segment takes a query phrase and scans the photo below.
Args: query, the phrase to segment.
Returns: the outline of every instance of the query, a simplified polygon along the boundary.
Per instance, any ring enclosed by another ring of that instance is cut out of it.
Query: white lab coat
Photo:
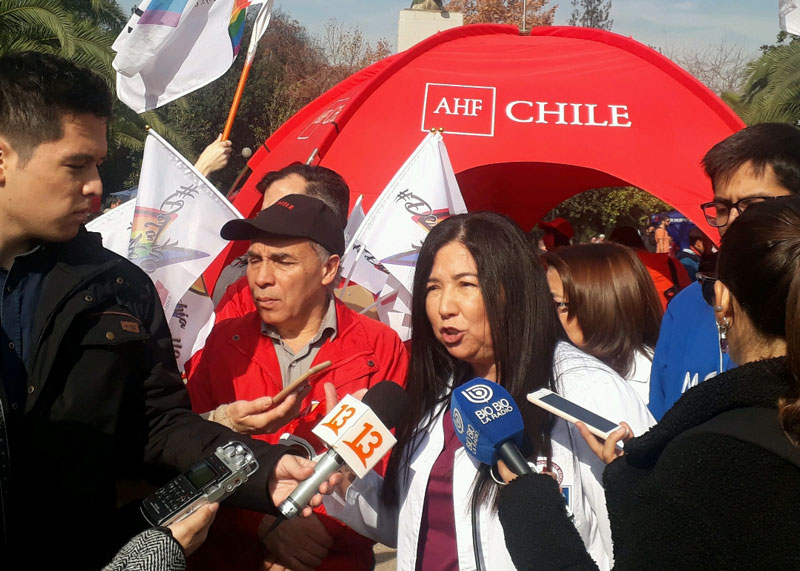
[[[413,571],[416,567],[419,534],[427,484],[433,465],[445,446],[442,420],[445,407],[435,411],[437,419],[428,430],[417,435],[419,445],[410,460],[407,479],[403,471],[399,482],[400,500],[399,509],[390,509],[380,501],[383,479],[373,472],[349,486],[345,500],[337,494],[324,497],[327,512],[360,533],[384,544],[397,547],[397,564],[400,571]],[[602,570],[613,566],[611,536],[601,479],[605,466],[590,449],[573,425],[558,419],[552,431],[552,469],[558,477],[576,526],[588,550]],[[614,422],[627,421],[638,437],[654,423],[653,417],[629,385],[605,364],[562,341],[555,347],[554,370],[559,394]],[[461,447],[455,451],[453,475],[453,499],[459,567],[463,571],[476,570],[472,536],[471,513],[471,489],[479,464]],[[515,569],[505,546],[504,534],[496,512],[491,506],[482,505],[479,509],[480,554],[484,570]],[[546,460],[540,457],[539,464],[543,465]]]

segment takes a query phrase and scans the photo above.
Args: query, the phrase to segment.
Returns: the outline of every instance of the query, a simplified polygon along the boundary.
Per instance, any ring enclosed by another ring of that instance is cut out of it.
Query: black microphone
[[[382,444],[390,439],[393,446],[394,440],[389,431],[394,428],[408,405],[408,396],[401,386],[391,381],[382,381],[370,388],[364,396],[360,404],[365,405],[357,415],[357,409],[341,403],[323,419],[314,431],[323,428],[332,435],[330,439],[323,438],[330,447],[317,463],[313,475],[299,484],[286,500],[277,507],[279,511],[287,520],[295,517],[310,501],[318,491],[321,484],[346,463],[344,458],[334,448],[343,445],[349,457],[361,462],[363,466],[350,466],[358,471],[368,470],[378,462],[388,448],[376,456],[373,452]],[[364,421],[364,410],[377,416],[378,423]]]

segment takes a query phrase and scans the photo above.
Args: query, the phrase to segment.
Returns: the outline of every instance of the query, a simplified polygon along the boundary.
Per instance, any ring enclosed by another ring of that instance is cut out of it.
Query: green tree
[[[260,42],[230,137],[235,147],[228,167],[210,178],[222,191],[227,191],[247,162],[240,152],[245,146],[255,150],[281,125],[301,108],[345,78],[390,53],[387,42],[383,40],[374,45],[365,40],[360,30],[330,20],[320,37],[314,37],[299,23],[281,10],[275,10],[268,29]],[[243,58],[239,58],[228,72],[212,84],[182,98],[183,106],[178,101],[165,106],[166,118],[181,130],[192,133],[194,147],[186,154],[191,160],[222,131],[243,65]],[[249,38],[252,16],[248,15],[244,38]]]
[[[746,66],[744,85],[738,98],[730,98],[739,107],[734,107],[748,124],[752,124],[770,121],[797,124],[800,119],[800,39],[793,35],[790,40],[782,31],[776,44],[762,47],[762,55]]]
[[[549,213],[545,218],[563,217],[570,221],[576,232],[574,239],[575,243],[585,241],[593,236],[602,233],[608,234],[617,226],[632,226],[638,229],[646,225],[651,214],[671,210],[671,206],[643,190],[633,187],[616,187],[589,190],[569,198]]]
[[[24,51],[33,51],[56,54],[92,69],[107,78],[113,77],[111,66],[113,56],[110,48],[116,35],[113,28],[121,29],[125,19],[115,0],[66,0],[62,2],[51,0],[1,0],[0,5],[0,55]]]
[[[611,0],[571,0],[572,10],[568,23],[572,26],[576,26],[589,27],[606,30],[611,30],[614,22],[610,17],[610,13],[612,4]]]
[[[115,55],[111,47],[119,32],[128,20],[115,0],[0,0],[0,55],[30,51],[59,55],[93,71],[103,78],[114,93],[116,77],[112,64]],[[168,125],[156,111],[138,115],[115,98],[113,119],[109,127],[109,154],[101,173],[106,191],[120,190],[136,180],[132,170],[138,170],[137,166],[146,136],[145,125],[149,124],[168,139],[183,153],[192,148],[186,136]]]

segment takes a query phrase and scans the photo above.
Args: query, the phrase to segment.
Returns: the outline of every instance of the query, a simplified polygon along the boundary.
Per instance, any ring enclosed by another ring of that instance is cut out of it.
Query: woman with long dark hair
[[[352,484],[343,498],[327,498],[327,511],[363,534],[398,548],[398,569],[507,569],[513,566],[506,550],[495,507],[497,485],[488,471],[469,456],[456,438],[448,408],[452,389],[477,376],[502,384],[512,394],[522,413],[531,450],[525,452],[530,461],[557,478],[581,538],[600,566],[609,567],[611,548],[602,488],[599,479],[603,463],[592,453],[573,426],[551,417],[526,401],[526,394],[544,386],[616,422],[627,417],[637,434],[646,430],[652,420],[645,407],[623,380],[609,368],[564,340],[542,269],[523,232],[510,219],[497,214],[484,212],[450,217],[432,229],[419,254],[413,286],[411,363],[406,383],[411,405],[396,431],[398,441],[390,458],[384,480],[374,474]],[[475,543],[471,519],[473,512],[478,523]]]
[[[546,253],[541,257],[547,267],[547,280],[564,330],[575,345],[606,364],[627,380],[646,405],[649,399],[649,381],[654,349],[660,329],[662,310],[657,291],[645,267],[633,251],[624,246],[608,242],[604,243],[577,245]]]
[[[778,198],[753,205],[735,220],[722,238],[713,303],[721,341],[738,367],[691,388],[648,433],[627,442],[623,456],[614,459],[615,435],[604,444],[586,438],[604,459],[610,462],[603,477],[614,544],[615,569],[800,569],[797,534],[800,523],[800,264],[800,196]],[[567,519],[554,483],[534,474],[515,479],[501,494],[499,510],[511,556],[519,569],[541,569],[539,561],[551,561],[553,568],[588,569],[596,568]]]

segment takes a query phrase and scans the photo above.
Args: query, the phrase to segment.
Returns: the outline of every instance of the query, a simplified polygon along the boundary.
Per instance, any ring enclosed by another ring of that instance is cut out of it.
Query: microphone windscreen
[[[373,385],[363,397],[362,402],[370,407],[387,428],[392,429],[395,427],[406,410],[409,400],[407,393],[401,386],[394,382],[386,380]]]
[[[498,449],[506,442],[512,442],[518,446],[522,443],[524,432],[524,423],[519,409],[512,396],[501,385],[482,378],[475,378],[453,390],[451,397],[451,411],[456,435],[471,455],[483,463],[491,465],[496,462]]]

